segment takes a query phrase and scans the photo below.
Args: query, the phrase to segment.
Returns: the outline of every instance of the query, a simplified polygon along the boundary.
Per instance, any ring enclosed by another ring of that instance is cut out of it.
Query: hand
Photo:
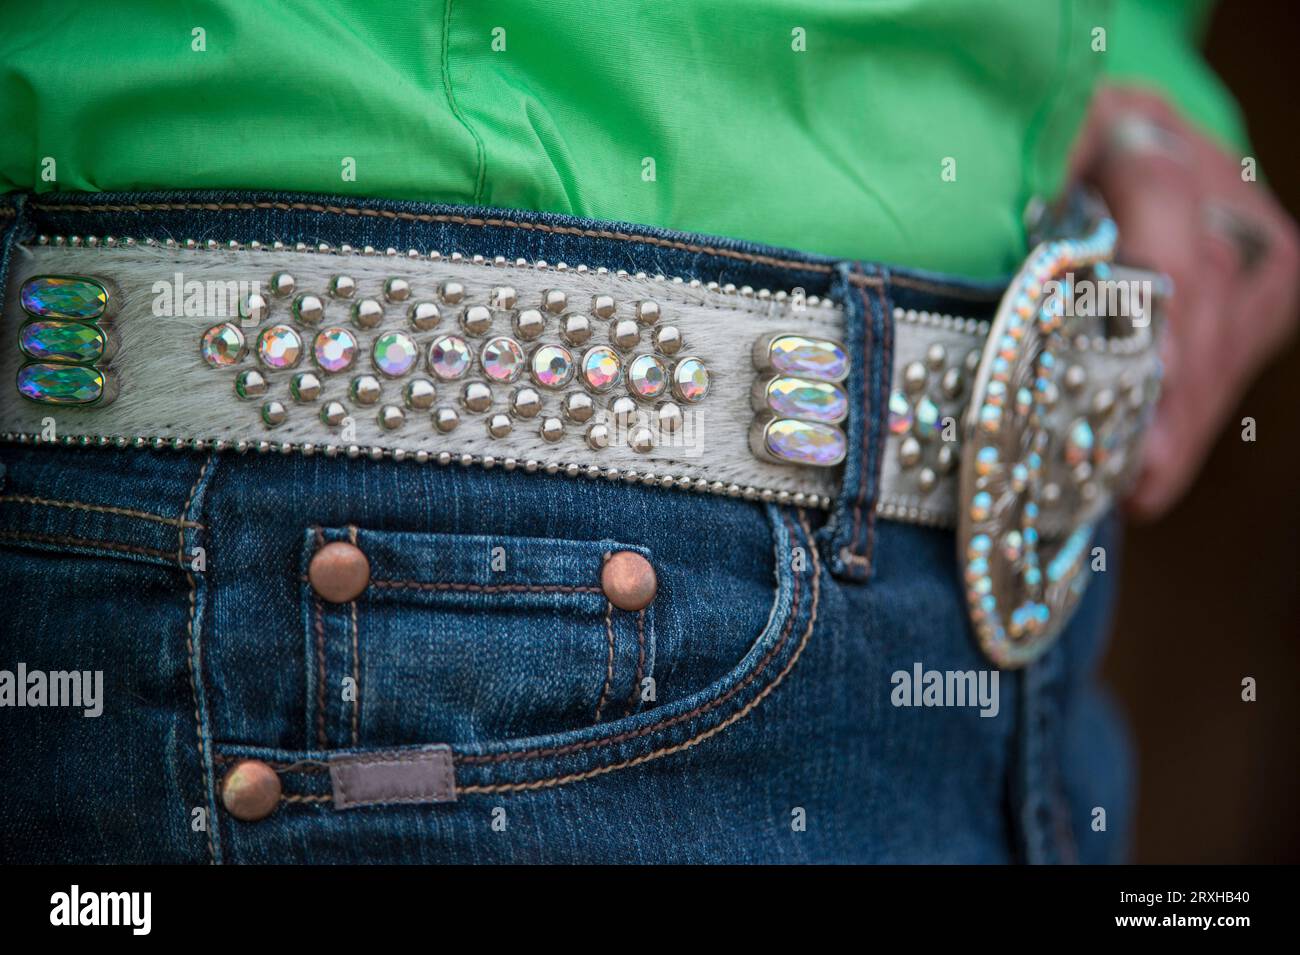
[[[1260,181],[1243,181],[1241,161],[1184,122],[1159,96],[1140,90],[1105,88],[1096,95],[1071,161],[1072,177],[1086,180],[1101,192],[1120,230],[1119,262],[1168,274],[1175,286],[1168,303],[1162,356],[1165,368],[1162,396],[1145,442],[1140,473],[1127,505],[1136,516],[1153,519],[1171,508],[1190,485],[1220,429],[1256,372],[1295,328],[1300,297],[1300,238],[1295,223]],[[1244,224],[1235,240],[1224,222]]]

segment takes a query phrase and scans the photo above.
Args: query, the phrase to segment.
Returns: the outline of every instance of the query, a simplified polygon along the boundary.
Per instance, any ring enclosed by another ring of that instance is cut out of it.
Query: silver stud
[[[664,402],[658,407],[657,412],[658,425],[661,433],[671,434],[679,431],[683,423],[683,414],[680,407],[672,402]]]
[[[656,349],[661,353],[668,356],[676,354],[682,346],[683,340],[679,329],[674,326],[667,325],[657,327],[652,335]]]
[[[643,426],[633,429],[629,436],[628,443],[636,453],[648,453],[653,449],[654,443],[654,437],[650,429]]]
[[[1066,371],[1064,377],[1064,382],[1067,389],[1072,393],[1076,393],[1082,389],[1087,383],[1087,374],[1083,366],[1076,364],[1070,366]]]
[[[594,413],[595,407],[593,399],[585,393],[575,392],[565,396],[562,403],[562,413],[568,420],[578,423],[582,423],[588,421]]]
[[[436,410],[433,416],[435,427],[442,433],[448,433],[454,430],[458,426],[460,419],[458,412],[453,408],[447,407],[443,407]]]
[[[303,372],[293,376],[290,385],[290,392],[295,401],[302,403],[314,401],[319,397],[321,389],[320,379],[314,374],[309,372]]]
[[[405,413],[402,408],[392,405],[387,405],[382,407],[378,415],[378,421],[381,427],[385,430],[394,430],[400,427],[405,421]]]
[[[900,465],[906,469],[913,468],[921,460],[922,450],[920,443],[915,437],[909,436],[904,439],[899,448],[899,457]]]
[[[1048,505],[1054,505],[1060,500],[1061,494],[1061,489],[1058,483],[1052,482],[1044,485],[1042,491],[1043,502]]]
[[[257,325],[264,321],[269,313],[269,302],[258,292],[251,292],[240,301],[239,314],[241,324],[248,325]]]
[[[492,394],[490,389],[487,385],[480,382],[470,382],[464,386],[461,396],[461,402],[466,409],[476,414],[485,411],[492,405]]]
[[[346,275],[336,275],[331,279],[330,286],[330,292],[334,297],[343,298],[351,298],[354,294],[356,290],[356,283],[354,279]]]
[[[609,429],[605,424],[597,422],[592,424],[587,430],[585,438],[588,446],[594,450],[600,450],[605,448],[609,445],[610,439]]]
[[[435,328],[441,320],[441,314],[437,304],[426,301],[413,303],[408,310],[408,317],[411,327],[420,331],[425,331]]]
[[[264,403],[261,409],[261,416],[264,423],[269,427],[275,427],[281,424],[286,419],[287,411],[283,403],[277,400],[272,400]]]
[[[1099,417],[1106,417],[1115,409],[1115,394],[1111,389],[1103,388],[1096,393],[1093,397],[1092,404],[1092,412]]]
[[[627,427],[635,418],[637,414],[637,405],[630,397],[620,396],[613,401],[610,406],[610,411],[617,425],[621,427]]]
[[[542,307],[548,312],[552,314],[561,314],[567,306],[567,296],[564,291],[556,289],[548,289],[543,292],[542,297]]]
[[[590,320],[584,315],[573,313],[562,318],[560,334],[565,341],[573,345],[581,345],[589,339],[591,334]]]
[[[301,294],[294,299],[292,307],[293,316],[299,323],[316,326],[322,319],[324,315],[324,304],[318,296],[310,294]]]
[[[249,369],[239,373],[235,380],[235,390],[238,397],[245,399],[259,397],[265,394],[268,386],[265,377],[257,370]]]
[[[524,418],[531,418],[536,416],[542,408],[542,398],[536,390],[526,387],[516,389],[511,398],[511,407],[515,414]]]
[[[948,369],[943,375],[941,381],[941,387],[945,396],[954,400],[961,396],[964,384],[962,374],[960,369],[954,367]]]
[[[502,438],[508,435],[512,429],[512,422],[509,416],[503,413],[498,413],[490,416],[487,422],[487,429],[490,435],[495,438]]]
[[[553,417],[547,417],[542,420],[539,430],[541,437],[545,440],[552,443],[559,440],[563,437],[564,429],[563,423],[559,418]]]
[[[904,368],[903,377],[904,388],[908,393],[916,394],[924,390],[928,380],[928,373],[925,367],[921,362],[913,361]]]
[[[442,301],[447,304],[457,304],[463,299],[465,292],[463,285],[455,281],[445,281],[439,285],[438,290],[439,295]]]
[[[616,306],[612,296],[604,294],[594,295],[592,299],[592,314],[598,317],[605,319],[611,318],[614,314]]]
[[[934,471],[928,467],[922,469],[918,476],[918,487],[922,493],[927,493],[933,490],[937,483],[937,477]]]
[[[979,367],[982,357],[982,352],[978,349],[971,349],[966,355],[964,361],[964,366],[968,373],[975,374]]]
[[[353,401],[361,405],[372,405],[377,402],[381,394],[381,385],[378,379],[370,375],[359,375],[350,382],[350,394]]]
[[[635,311],[637,321],[644,325],[651,326],[656,324],[661,316],[661,310],[659,304],[652,300],[643,300],[637,303]]]
[[[491,312],[486,306],[474,305],[461,310],[460,323],[463,329],[470,335],[481,335],[489,329],[491,324]]]
[[[640,331],[636,322],[631,320],[621,320],[611,325],[611,342],[617,347],[625,351],[632,349],[638,344]]]
[[[1060,394],[1059,390],[1054,381],[1045,381],[1039,391],[1039,399],[1045,408],[1051,408],[1055,406],[1059,400]]]
[[[329,401],[321,408],[320,417],[322,422],[328,426],[335,427],[341,425],[348,415],[345,406],[341,403],[337,401]]]
[[[930,368],[935,371],[939,371],[943,369],[946,363],[947,357],[947,353],[945,347],[939,343],[934,343],[927,348],[926,357],[926,361]]]
[[[945,474],[953,473],[959,461],[959,455],[953,443],[946,442],[940,448],[937,455],[937,461],[941,472]]]
[[[290,274],[286,272],[277,272],[272,276],[270,284],[273,294],[279,297],[287,297],[293,294],[296,285],[294,277]]]
[[[409,283],[406,279],[399,277],[392,277],[387,280],[385,284],[385,298],[391,302],[402,302],[409,298],[411,289]]]
[[[513,326],[519,337],[525,340],[534,340],[542,333],[545,327],[545,319],[541,312],[535,309],[526,309],[518,312],[513,319]]]
[[[489,300],[492,307],[501,310],[507,310],[515,307],[517,300],[517,295],[516,291],[513,287],[505,286],[500,286],[492,289],[490,293]]]
[[[421,378],[414,378],[404,386],[404,399],[406,406],[414,410],[426,410],[431,408],[436,398],[436,389],[433,383],[427,379]]]
[[[358,327],[364,329],[370,329],[379,325],[383,318],[383,307],[379,302],[373,299],[362,299],[355,303],[352,310],[352,321]]]

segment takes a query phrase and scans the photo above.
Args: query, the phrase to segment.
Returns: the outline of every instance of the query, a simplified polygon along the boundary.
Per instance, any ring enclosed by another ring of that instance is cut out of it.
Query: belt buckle
[[[1077,334],[1091,319],[1080,319],[1065,303],[1073,300],[1073,271],[1091,270],[1093,277],[1123,273],[1131,277],[1150,274],[1110,266],[1118,231],[1109,218],[1102,215],[1086,237],[1049,240],[1034,248],[1002,299],[986,340],[963,425],[964,438],[958,492],[958,553],[972,626],[982,651],[1001,668],[1017,668],[1045,653],[1065,626],[1088,583],[1093,529],[1104,508],[1133,476],[1140,441],[1158,393],[1160,369],[1156,351],[1159,327],[1155,295],[1149,298],[1144,322],[1128,321],[1127,340],[1097,340],[1092,357],[1116,382],[1104,382],[1088,399],[1061,367],[1090,343]],[[1105,317],[1100,327],[1118,333],[1114,320]],[[1168,281],[1151,276],[1164,297]]]

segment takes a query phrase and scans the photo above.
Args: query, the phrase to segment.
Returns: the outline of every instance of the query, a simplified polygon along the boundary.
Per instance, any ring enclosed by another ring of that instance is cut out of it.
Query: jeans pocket
[[[614,609],[599,586],[604,557],[617,551],[649,552],[613,541],[381,531],[355,527],[308,528],[303,542],[301,591],[306,685],[307,737],[322,750],[358,746],[393,746],[437,741],[454,744],[474,744],[569,731],[636,713],[654,669],[654,605],[635,613]],[[335,540],[354,543],[370,563],[370,584],[353,602],[331,603],[317,595],[305,576],[310,559],[320,547]]]

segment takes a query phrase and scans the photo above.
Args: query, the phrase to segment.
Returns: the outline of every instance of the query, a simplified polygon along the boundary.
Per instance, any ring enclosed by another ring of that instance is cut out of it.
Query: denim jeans
[[[4,248],[39,234],[326,243],[569,262],[830,296],[844,303],[853,367],[849,457],[840,501],[828,512],[570,476],[404,461],[21,444],[0,444],[0,669],[103,671],[103,714],[55,708],[0,708],[0,860],[44,862],[1007,862],[1112,861],[1123,857],[1130,812],[1127,743],[1094,677],[1117,570],[1115,521],[1100,532],[1112,557],[1056,646],[1028,669],[1001,673],[996,716],[972,708],[895,706],[895,672],[991,670],[970,633],[951,532],[872,518],[894,306],[988,317],[997,288],[865,263],[836,262],[738,242],[548,215],[285,195],[156,193],[5,198]],[[335,809],[319,761],[331,756],[428,746],[451,745],[459,798],[450,803]],[[608,625],[592,569],[612,549],[638,551],[653,562],[660,589],[644,616],[618,612]],[[353,604],[322,604],[306,579],[307,562],[322,541],[353,540],[371,560],[371,584]],[[285,797],[269,818],[242,823],[221,808],[220,781],[231,763],[250,756],[278,769]],[[881,277],[879,297],[848,292],[852,272]],[[351,675],[360,693],[338,693]]]

